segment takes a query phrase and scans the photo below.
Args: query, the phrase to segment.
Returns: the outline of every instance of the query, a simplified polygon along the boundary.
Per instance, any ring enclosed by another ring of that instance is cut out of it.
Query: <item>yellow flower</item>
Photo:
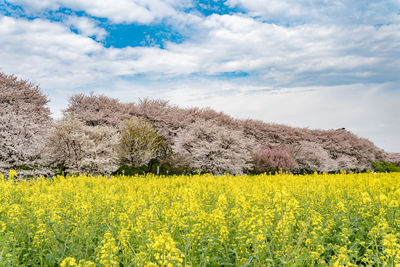
[[[55,178],[53,182],[42,179],[20,183],[0,179],[0,255],[0,266],[22,266],[40,262],[47,253],[57,254],[57,249],[66,248],[65,254],[74,256],[63,259],[59,266],[93,267],[98,266],[196,266],[203,265],[218,266],[223,264],[225,259],[234,257],[237,265],[244,265],[249,261],[255,265],[301,265],[352,266],[356,263],[368,266],[382,265],[395,266],[400,264],[400,234],[399,229],[400,173],[325,174],[295,175],[282,173],[277,176],[260,175],[248,176],[213,175],[169,176],[143,176],[93,177],[82,175]],[[57,265],[48,258],[43,264]]]
[[[0,221],[0,233],[1,233],[5,232],[6,228],[6,223],[5,223],[2,221]]]
[[[9,179],[11,179],[16,178],[18,174],[17,174],[16,170],[10,169],[9,172]]]
[[[93,262],[92,261],[80,260],[79,263],[79,265],[77,266],[82,267],[96,267],[96,264]]]
[[[118,266],[119,266],[116,255],[118,248],[115,244],[115,240],[109,230],[104,234],[104,238],[102,242],[102,245],[98,254],[100,264],[107,267]]]
[[[69,257],[65,258],[60,264],[60,267],[71,267],[78,266],[76,262],[75,258],[71,257]]]

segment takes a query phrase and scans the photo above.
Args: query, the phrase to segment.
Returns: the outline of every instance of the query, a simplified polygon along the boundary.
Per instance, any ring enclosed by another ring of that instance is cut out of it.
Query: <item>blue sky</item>
[[[361,136],[369,139],[387,151],[400,152],[400,107],[400,1],[327,0],[224,0],[220,1],[164,0],[102,0],[92,1],[70,0],[0,0],[0,71],[39,83],[51,100],[50,106],[55,118],[59,118],[69,96],[75,93],[92,91],[127,101],[136,101],[142,97],[161,98],[183,107],[196,106],[213,108],[239,118],[252,118],[266,121],[316,129],[346,128]]]

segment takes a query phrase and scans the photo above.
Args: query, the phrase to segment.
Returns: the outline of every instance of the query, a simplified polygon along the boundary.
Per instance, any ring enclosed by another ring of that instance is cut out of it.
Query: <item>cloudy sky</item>
[[[14,74],[39,84],[51,100],[50,106],[55,118],[60,117],[68,96],[80,92],[95,92],[118,98],[123,102],[134,101],[144,97],[161,98],[183,107],[210,107],[240,118],[250,118],[314,129],[345,128],[376,143],[380,147],[391,152],[400,152],[400,0],[394,0],[197,0],[0,0],[0,72]]]

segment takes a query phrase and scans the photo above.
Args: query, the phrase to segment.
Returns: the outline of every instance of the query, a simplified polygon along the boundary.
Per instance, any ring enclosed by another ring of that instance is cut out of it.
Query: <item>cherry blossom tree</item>
[[[325,172],[334,171],[339,169],[338,162],[331,158],[330,154],[319,144],[314,142],[304,141],[300,141],[300,144],[293,145],[289,148],[290,154],[296,159],[299,169],[314,171],[321,171]]]
[[[237,120],[223,113],[215,111],[209,108],[202,109],[198,108],[180,108],[165,101],[157,99],[153,100],[149,99],[140,100],[137,104],[132,103],[126,104],[121,103],[117,100],[105,96],[92,94],[87,96],[81,94],[70,97],[70,104],[65,112],[66,116],[75,115],[89,125],[110,125],[117,128],[121,120],[128,117],[138,117],[151,123],[159,134],[170,147],[175,146],[176,137],[191,127],[196,121],[212,121],[214,125],[219,126],[226,131],[240,132],[247,140],[255,140],[257,144],[267,144],[271,147],[283,146],[290,150],[297,151],[297,157],[291,154],[301,168],[310,168],[314,170],[329,170],[333,168],[352,169],[371,169],[371,162],[386,159],[386,153],[367,139],[361,138],[342,128],[335,130],[313,130],[305,128],[300,128],[254,120]],[[251,153],[258,148],[252,147]],[[315,158],[321,156],[320,161]],[[316,149],[313,153],[312,148]]]
[[[86,125],[91,126],[104,125],[116,127],[120,124],[121,120],[128,116],[129,105],[120,103],[118,99],[111,98],[103,95],[95,95],[93,92],[88,95],[82,94],[76,94],[72,96],[68,99],[69,105],[64,111],[64,116],[68,117],[72,116],[84,122]]]
[[[55,122],[48,136],[46,145],[48,149],[46,150],[45,157],[50,165],[62,165],[68,172],[77,173],[83,173],[107,175],[118,169],[117,146],[119,142],[119,135],[116,129],[108,126],[87,126],[80,120],[74,117],[71,117]]]
[[[16,76],[0,73],[0,169],[4,169],[24,167],[24,169],[31,168],[37,168],[41,161],[41,154],[45,148],[44,138],[49,128],[51,121],[49,108],[47,107],[48,99],[41,91],[40,87],[25,80],[18,79]]]
[[[242,132],[229,129],[218,125],[211,121],[199,120],[190,125],[186,128],[180,131],[174,140],[173,147],[174,152],[184,156],[190,160],[192,168],[196,170],[218,174],[227,173],[236,174],[240,174],[252,168],[252,158],[250,150],[254,145],[254,141],[243,136]]]
[[[400,166],[400,153],[387,153],[386,158],[387,161],[397,165],[398,166]]]

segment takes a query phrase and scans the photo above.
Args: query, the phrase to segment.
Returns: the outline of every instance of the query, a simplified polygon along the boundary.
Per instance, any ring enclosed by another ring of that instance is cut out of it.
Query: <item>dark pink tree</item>
[[[258,151],[253,154],[254,160],[254,168],[256,172],[273,172],[271,173],[277,172],[281,169],[284,171],[292,171],[298,168],[297,162],[296,162],[283,146],[279,146],[273,147],[265,146]]]

